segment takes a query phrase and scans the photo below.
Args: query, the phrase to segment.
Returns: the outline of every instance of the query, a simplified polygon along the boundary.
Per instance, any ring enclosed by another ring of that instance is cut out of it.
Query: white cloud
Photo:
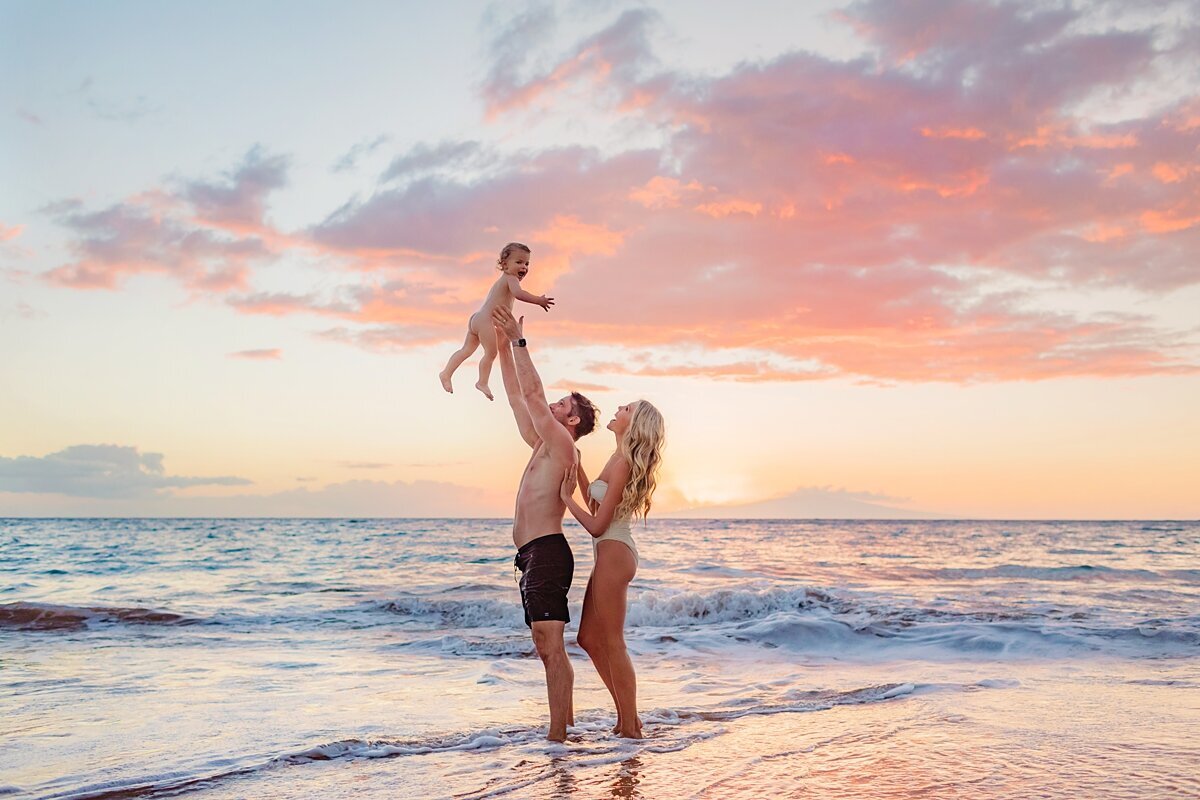
[[[898,498],[876,493],[825,487],[801,487],[787,495],[747,504],[703,507],[668,513],[667,517],[700,518],[806,519],[914,519],[937,518],[941,515],[883,505],[884,502],[905,502],[905,498]]]
[[[60,494],[75,497],[98,498],[154,498],[168,489],[204,485],[246,485],[252,481],[234,476],[191,477],[167,475],[163,463],[163,455],[159,453],[139,453],[137,446],[105,445],[75,445],[42,457],[20,456],[13,458],[0,457],[0,491],[8,493]]]
[[[227,496],[181,496],[165,492],[139,496],[92,496],[6,491],[8,483],[0,483],[0,516],[67,517],[139,517],[143,516],[218,517],[424,517],[493,518],[511,516],[512,497],[503,493],[454,484],[433,481],[395,482],[354,480],[313,489],[305,487],[269,494],[246,494]]]

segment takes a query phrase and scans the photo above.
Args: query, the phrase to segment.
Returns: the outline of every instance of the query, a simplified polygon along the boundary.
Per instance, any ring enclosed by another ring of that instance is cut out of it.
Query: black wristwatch
[[[519,347],[526,347],[527,343],[525,338],[519,338],[514,344],[514,346]]]

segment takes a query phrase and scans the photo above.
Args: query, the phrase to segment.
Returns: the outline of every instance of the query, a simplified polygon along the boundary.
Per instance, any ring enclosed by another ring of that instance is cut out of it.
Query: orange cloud
[[[946,127],[935,129],[928,127],[921,127],[921,135],[930,138],[976,140],[987,138],[986,134],[977,128],[972,127],[958,128]]]
[[[1140,219],[1145,230],[1155,233],[1171,233],[1186,230],[1200,223],[1200,215],[1187,216],[1177,210],[1162,211],[1158,210],[1148,210],[1141,215]]]
[[[663,176],[655,176],[642,185],[630,191],[629,199],[651,209],[675,208],[680,206],[684,192],[691,192],[702,191],[703,187],[697,181],[692,181],[685,185],[677,179]]]
[[[612,255],[621,244],[623,237],[620,233],[611,230],[602,225],[584,223],[574,216],[555,215],[547,227],[533,233],[530,237],[531,241],[541,243],[562,251],[580,255],[595,254]]]
[[[703,204],[695,206],[694,210],[714,218],[722,218],[737,214],[745,214],[753,217],[759,214],[763,207],[761,203],[737,198],[731,198],[726,200]]]
[[[939,184],[911,178],[902,180],[898,186],[902,192],[933,191],[942,197],[957,197],[971,195],[988,183],[988,175],[978,172],[972,172],[959,178],[954,183],[946,184]]]
[[[1190,165],[1168,164],[1170,163],[1160,161],[1155,164],[1152,170],[1152,174],[1161,181],[1165,183],[1176,183],[1184,179],[1193,169]]]
[[[1026,147],[1040,148],[1057,147],[1068,149],[1080,148],[1095,149],[1112,149],[1133,148],[1138,145],[1137,137],[1132,134],[1083,134],[1073,131],[1065,124],[1060,123],[1055,125],[1039,126],[1034,134],[1021,136],[1011,143],[1010,148],[1015,149]]]

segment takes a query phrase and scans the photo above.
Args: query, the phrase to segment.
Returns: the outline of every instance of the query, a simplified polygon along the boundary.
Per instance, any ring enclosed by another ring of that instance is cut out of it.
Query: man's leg
[[[546,676],[550,714],[550,723],[548,739],[559,742],[566,740],[566,726],[575,722],[571,717],[573,682],[573,670],[565,648],[564,637],[565,622],[556,620],[532,621],[531,629],[536,650],[544,665]]]

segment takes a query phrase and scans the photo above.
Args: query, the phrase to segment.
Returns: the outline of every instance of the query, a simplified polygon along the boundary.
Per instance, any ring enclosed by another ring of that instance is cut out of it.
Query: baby
[[[538,305],[548,312],[554,300],[544,295],[536,296],[520,288],[519,282],[528,274],[531,250],[525,245],[514,241],[504,246],[500,254],[497,268],[503,273],[492,286],[481,308],[469,318],[467,334],[463,346],[451,356],[439,378],[445,391],[453,393],[451,378],[454,372],[475,350],[482,343],[484,351],[479,367],[479,380],[474,386],[491,401],[493,397],[488,384],[491,368],[497,352],[497,346],[491,310],[501,305],[511,312],[515,299]]]

